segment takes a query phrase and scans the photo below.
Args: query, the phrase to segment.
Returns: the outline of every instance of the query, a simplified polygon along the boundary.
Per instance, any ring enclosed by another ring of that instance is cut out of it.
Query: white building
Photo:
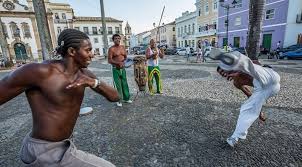
[[[297,38],[300,33],[302,37],[302,1],[300,0],[290,0],[289,2],[288,9],[288,13],[286,26],[284,42],[284,46],[286,47],[290,45],[296,44],[298,39]],[[300,39],[300,43],[302,40],[302,39]]]
[[[103,34],[103,30],[102,26],[101,17],[75,17],[73,23],[73,28],[81,31],[87,34],[91,40],[92,46],[96,55],[103,55],[104,51]],[[120,34],[123,40],[122,23],[123,21],[118,20],[108,17],[106,17],[107,36],[108,40],[108,45],[111,46],[113,45],[112,35],[115,34]]]
[[[18,0],[0,0],[0,19],[4,32],[4,37],[0,37],[6,39],[3,45],[8,50],[10,59],[18,61],[31,60],[42,60],[42,53],[34,9],[32,0],[27,0],[27,5],[20,4]],[[53,48],[55,48],[57,44],[57,38],[61,31],[67,28],[75,28],[87,33],[91,40],[95,53],[102,55],[104,46],[103,43],[102,26],[101,17],[79,17],[75,16],[73,10],[69,4],[59,3],[52,3],[48,0],[44,0],[46,10],[50,33],[52,40]],[[110,17],[106,17],[106,26],[107,28],[109,45],[113,45],[112,39],[112,35],[116,33],[121,35],[123,44],[124,36],[122,31],[123,29],[122,25],[123,21],[115,19]],[[0,55],[2,55],[2,50],[0,46]]]
[[[193,48],[194,50],[196,47],[196,42],[197,44],[196,38],[196,34],[195,36],[196,31],[197,19],[196,11],[192,12],[187,11],[182,13],[182,16],[175,19],[176,25],[176,33],[177,47],[186,47],[187,45]]]
[[[22,61],[29,59],[38,59],[41,54],[41,50],[39,38],[37,31],[35,16],[34,12],[31,7],[32,5],[29,0],[29,6],[21,4],[17,1],[7,1],[9,0],[4,1],[0,0],[0,19],[1,19],[5,37],[0,37],[1,38],[5,38],[7,46],[5,46],[9,53],[8,53],[11,60]]]

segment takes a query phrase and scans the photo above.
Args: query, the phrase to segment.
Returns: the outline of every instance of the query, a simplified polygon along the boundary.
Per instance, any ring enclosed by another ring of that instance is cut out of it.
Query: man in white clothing
[[[254,62],[244,55],[236,51],[234,52],[224,52],[220,49],[213,49],[210,53],[210,58],[221,61],[217,71],[223,76],[228,78],[228,80],[234,80],[234,85],[248,95],[246,92],[248,92],[244,85],[252,86],[254,89],[248,100],[243,103],[240,109],[240,114],[237,123],[236,128],[232,136],[227,139],[228,144],[233,147],[237,143],[239,139],[246,139],[247,134],[249,128],[252,124],[259,116],[262,107],[268,98],[274,96],[279,92],[280,88],[280,77],[277,72],[276,72],[268,66],[261,66],[259,62]]]

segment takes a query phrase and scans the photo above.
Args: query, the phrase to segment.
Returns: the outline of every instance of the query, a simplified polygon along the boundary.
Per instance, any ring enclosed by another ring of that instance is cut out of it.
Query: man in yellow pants
[[[147,62],[148,68],[148,85],[150,94],[152,95],[155,93],[162,94],[162,83],[160,77],[159,58],[159,57],[163,59],[164,55],[162,51],[156,47],[155,42],[152,38],[150,41],[150,47],[147,48],[146,53]],[[153,88],[153,78],[155,78],[156,83],[157,87],[157,91],[155,92]]]

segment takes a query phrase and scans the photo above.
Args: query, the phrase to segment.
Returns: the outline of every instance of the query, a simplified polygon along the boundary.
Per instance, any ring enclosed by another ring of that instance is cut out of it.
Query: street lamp
[[[226,26],[226,30],[227,44],[227,46],[229,41],[228,39],[229,37],[228,35],[229,31],[228,33],[229,29],[229,12],[230,8],[235,8],[237,3],[237,0],[232,0],[234,1],[230,4],[221,4],[221,7],[225,9],[226,9],[227,13],[227,18],[225,22]],[[224,0],[220,0],[220,2],[224,2]]]

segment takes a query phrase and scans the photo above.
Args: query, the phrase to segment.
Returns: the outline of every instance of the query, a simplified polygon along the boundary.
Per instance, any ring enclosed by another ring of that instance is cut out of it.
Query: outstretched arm
[[[75,81],[66,87],[68,89],[77,88],[75,87],[83,86],[92,88],[93,90],[99,94],[103,95],[108,101],[115,102],[119,101],[119,95],[117,91],[112,87],[101,81],[100,81],[99,85],[95,88],[93,88],[93,87],[95,83],[95,79],[97,79],[97,77],[90,71],[86,69],[83,69],[82,72]]]
[[[12,99],[22,93],[27,89],[33,86],[36,86],[37,80],[41,78],[43,70],[42,71],[41,65],[32,63],[34,64],[28,64],[23,66],[12,72],[6,76],[1,80],[0,81],[0,105],[1,105]]]

